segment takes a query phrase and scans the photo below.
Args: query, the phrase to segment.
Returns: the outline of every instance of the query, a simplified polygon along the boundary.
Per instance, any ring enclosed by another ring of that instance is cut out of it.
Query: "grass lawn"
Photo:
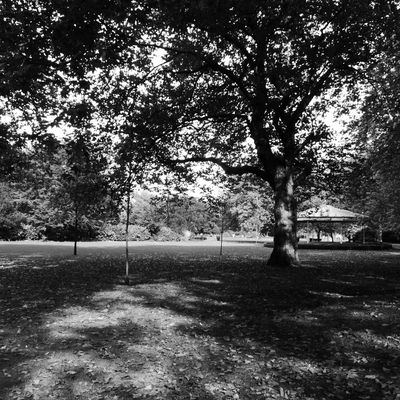
[[[121,285],[124,269],[123,244],[103,243],[80,244],[78,257],[72,257],[72,244],[32,243],[0,243],[0,399],[126,400],[131,399],[345,399],[400,400],[400,250],[380,251],[353,251],[301,250],[302,268],[280,270],[266,267],[265,262],[272,249],[254,244],[226,244],[224,257],[219,260],[219,243],[192,243],[186,244],[132,244],[132,286]]]

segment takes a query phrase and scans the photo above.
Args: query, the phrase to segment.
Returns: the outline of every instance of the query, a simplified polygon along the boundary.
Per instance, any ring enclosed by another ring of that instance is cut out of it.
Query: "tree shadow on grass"
[[[279,384],[279,392],[282,397],[295,398],[304,394],[317,398],[391,398],[400,387],[393,373],[399,372],[400,360],[398,329],[400,325],[400,320],[398,315],[400,274],[395,260],[375,258],[369,261],[365,259],[356,267],[344,264],[345,259],[334,260],[321,268],[297,269],[290,271],[266,270],[261,263],[232,260],[215,267],[197,268],[194,264],[192,273],[178,277],[172,272],[169,281],[175,281],[186,295],[160,295],[161,290],[158,283],[137,286],[132,293],[146,299],[146,304],[156,308],[163,307],[182,315],[198,318],[203,323],[191,325],[183,324],[176,328],[179,334],[195,337],[216,339],[221,348],[235,348],[237,352],[253,354],[254,362],[264,366],[253,373],[260,378],[253,385],[263,388],[263,376],[267,376]],[[228,364],[229,356],[224,350],[222,357]]]
[[[229,399],[287,398],[292,399],[321,398],[372,399],[393,397],[398,383],[393,377],[399,369],[398,328],[400,324],[397,316],[399,275],[394,257],[364,259],[354,266],[346,254],[338,255],[336,259],[328,256],[315,258],[309,252],[307,262],[311,267],[291,270],[266,269],[263,261],[255,258],[226,257],[220,262],[212,257],[201,259],[184,256],[143,257],[134,260],[133,287],[115,285],[123,271],[121,260],[102,259],[69,261],[62,259],[35,259],[28,267],[26,259],[14,271],[12,267],[0,271],[2,290],[2,335],[4,345],[0,349],[0,370],[11,371],[10,377],[4,376],[0,386],[0,398],[39,398],[126,399],[130,398],[167,399]]]
[[[203,385],[200,378],[189,376],[182,381],[174,372],[178,372],[172,362],[178,343],[169,344],[172,333],[170,329],[165,330],[163,324],[172,318],[161,309],[159,315],[139,300],[130,299],[125,286],[118,285],[124,264],[118,260],[89,260],[49,259],[43,258],[27,259],[16,258],[0,271],[1,299],[2,310],[0,334],[2,339],[0,350],[0,399],[117,399],[174,399],[178,396],[188,397],[192,391],[197,393],[197,398],[213,400],[214,396]]]
[[[23,383],[28,372],[20,373],[15,373],[15,367],[41,357],[48,351],[47,344],[46,330],[44,319],[46,315],[59,309],[80,305],[85,303],[94,292],[112,287],[115,281],[115,275],[119,268],[108,260],[85,260],[79,259],[73,260],[61,257],[19,257],[13,256],[8,258],[3,257],[0,270],[0,305],[1,309],[0,318],[0,399],[5,398],[7,391],[18,383]]]

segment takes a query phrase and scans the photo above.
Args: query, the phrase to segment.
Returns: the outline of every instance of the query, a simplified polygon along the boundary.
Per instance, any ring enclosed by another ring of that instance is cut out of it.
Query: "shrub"
[[[98,235],[98,239],[101,240],[122,241],[125,240],[125,234],[126,228],[124,224],[120,223],[121,224],[104,224],[100,230]],[[133,241],[137,240],[140,241],[149,240],[151,236],[149,231],[144,227],[137,225],[130,225],[128,233],[128,239]]]
[[[159,241],[179,241],[183,238],[179,234],[175,232],[171,229],[163,226],[159,229],[158,234],[154,236],[154,240]]]
[[[42,227],[38,227],[28,223],[26,224],[22,223],[22,229],[20,233],[21,238],[29,240],[36,240],[43,239],[44,234],[43,236],[44,228]]]
[[[192,236],[192,233],[188,230],[184,229],[182,232],[183,238],[183,240],[190,240]]]
[[[148,229],[151,235],[152,236],[157,236],[163,226],[157,223],[151,223],[148,225]]]
[[[129,240],[135,240],[142,241],[149,240],[151,237],[149,230],[145,227],[138,225],[133,225],[129,226]]]
[[[392,231],[384,231],[382,235],[382,239],[384,242],[395,243],[400,243],[400,232]]]
[[[19,212],[14,212],[11,210],[6,210],[3,215],[0,208],[0,239],[9,240],[19,240],[23,237],[22,234],[23,230],[22,225],[26,220],[23,214]]]
[[[125,228],[122,233],[121,228],[123,227],[122,224],[113,224],[105,223],[99,230],[97,237],[97,239],[102,240],[108,240],[113,241],[122,240],[124,239],[120,239],[121,235],[126,233],[125,232]]]
[[[368,227],[365,227],[364,230],[360,230],[355,233],[353,239],[354,242],[363,242],[364,239],[365,241],[366,242],[375,242],[377,241],[377,237],[378,235],[376,231]]]

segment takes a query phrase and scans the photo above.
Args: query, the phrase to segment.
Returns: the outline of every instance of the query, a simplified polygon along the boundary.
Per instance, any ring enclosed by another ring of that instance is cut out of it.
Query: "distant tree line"
[[[88,135],[75,135],[59,140],[50,134],[38,143],[31,142],[19,143],[11,138],[6,125],[0,135],[0,142],[6,149],[1,164],[3,174],[0,183],[0,240],[54,240],[58,241],[103,240],[125,240],[125,204],[123,200],[123,190],[111,165],[114,160]],[[272,221],[272,201],[257,185],[242,184],[229,187],[225,200],[204,195],[200,198],[187,193],[162,186],[153,185],[153,190],[142,190],[137,184],[130,197],[129,240],[179,240],[199,235],[215,235],[221,232],[221,217],[224,222],[224,230],[244,234],[262,235],[270,229]]]

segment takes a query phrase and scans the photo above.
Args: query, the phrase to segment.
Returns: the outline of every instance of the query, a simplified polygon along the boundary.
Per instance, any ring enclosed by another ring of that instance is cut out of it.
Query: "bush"
[[[43,233],[45,229],[42,227],[38,227],[31,224],[24,224],[23,222],[22,226],[22,230],[20,233],[21,238],[29,240],[38,240],[43,239],[44,236]]]
[[[157,234],[152,238],[157,241],[179,241],[183,238],[179,234],[175,232],[171,229],[163,226],[159,230]]]
[[[125,234],[126,228],[124,224],[120,223],[121,224],[104,224],[100,230],[98,235],[98,239],[100,240],[121,241],[125,240]],[[138,240],[139,241],[149,240],[151,236],[147,228],[137,225],[130,225],[128,233],[128,239],[134,241]]]
[[[60,224],[56,225],[52,225],[46,226],[44,232],[44,236],[46,240],[57,241],[73,241],[75,236],[74,227],[70,225],[65,225]]]
[[[119,232],[119,227],[122,225],[104,224],[99,230],[97,237],[98,240],[108,240],[112,241],[121,240],[123,239],[116,239],[121,236],[121,232]]]
[[[16,212],[10,212],[9,210],[0,216],[0,240],[19,240],[23,237],[22,234],[23,230],[22,225],[26,220],[22,213]]]
[[[364,232],[362,229],[358,231],[354,234],[353,241],[356,242],[363,242],[364,239],[366,243],[367,242],[377,242],[378,235],[376,231],[368,227],[364,227]]]
[[[157,223],[152,223],[148,225],[148,229],[150,233],[150,235],[154,237],[155,236],[158,234],[163,226]]]
[[[189,230],[185,230],[185,228],[182,232],[183,238],[183,240],[189,240],[191,239],[193,235],[192,234]]]
[[[382,239],[384,242],[395,243],[400,243],[400,233],[395,231],[384,231],[382,235]]]
[[[151,237],[149,230],[145,227],[138,225],[133,225],[129,226],[129,240],[135,240],[142,241],[149,240]]]

